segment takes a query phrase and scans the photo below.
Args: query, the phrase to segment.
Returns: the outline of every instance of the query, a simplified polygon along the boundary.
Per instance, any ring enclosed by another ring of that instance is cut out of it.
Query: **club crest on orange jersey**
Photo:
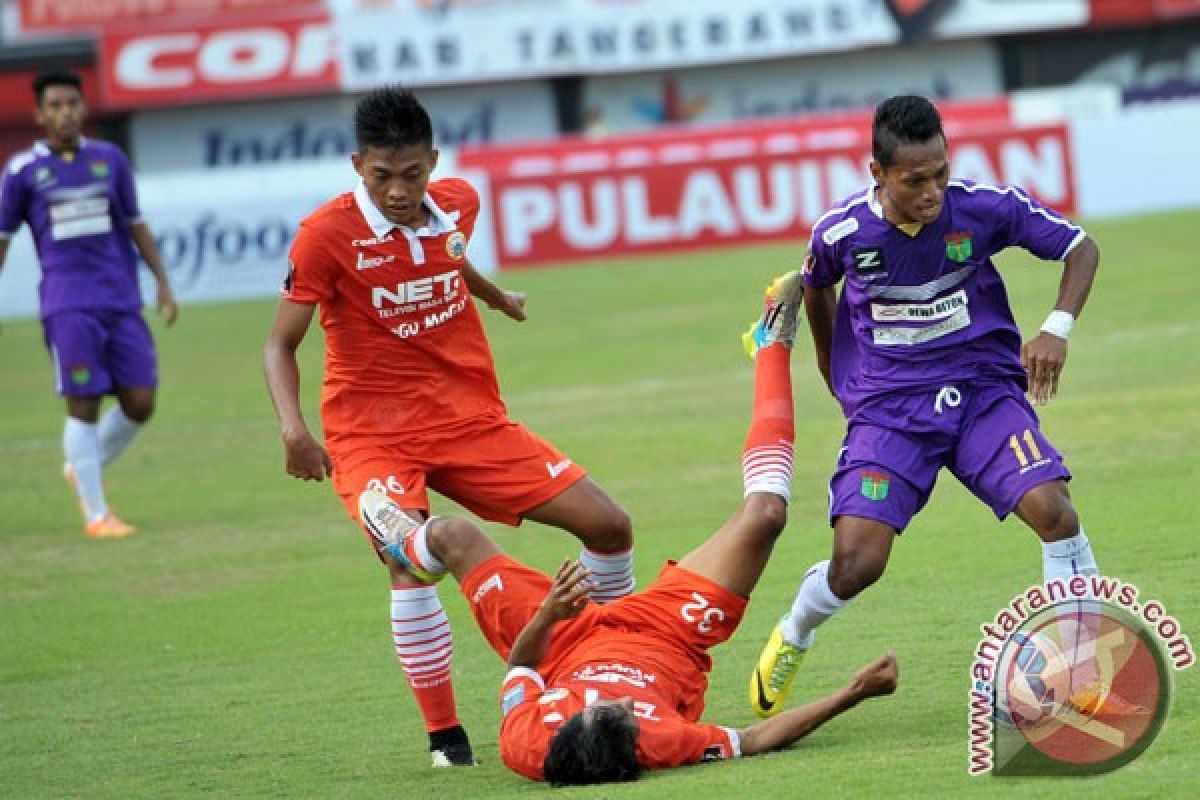
[[[446,243],[446,252],[453,260],[463,260],[465,256],[467,241],[466,237],[461,231],[457,231],[450,234]]]

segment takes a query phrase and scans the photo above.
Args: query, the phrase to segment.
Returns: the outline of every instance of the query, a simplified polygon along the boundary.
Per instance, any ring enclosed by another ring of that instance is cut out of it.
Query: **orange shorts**
[[[707,578],[668,562],[650,587],[602,607],[591,602],[578,617],[558,624],[539,670],[546,678],[564,667],[598,659],[640,664],[654,661],[656,668],[672,674],[672,683],[682,707],[702,702],[706,681],[703,676],[712,668],[707,650],[727,640],[740,624],[748,601]],[[517,637],[531,619],[552,586],[551,578],[504,555],[497,555],[483,562],[463,579],[460,587],[485,638],[502,659],[507,660]]]
[[[466,433],[400,438],[364,437],[360,440],[344,439],[330,447],[334,487],[352,518],[358,521],[358,497],[367,487],[384,491],[403,508],[429,514],[428,487],[462,505],[481,518],[514,526],[519,525],[524,513],[552,499],[586,476],[586,472],[550,444],[518,424],[505,419]]]

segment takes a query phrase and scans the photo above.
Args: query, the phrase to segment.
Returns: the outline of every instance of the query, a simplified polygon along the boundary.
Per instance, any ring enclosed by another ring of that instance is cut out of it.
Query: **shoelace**
[[[767,684],[773,690],[779,690],[794,669],[798,656],[797,650],[788,644],[781,648]]]
[[[401,511],[390,506],[385,506],[377,511],[376,516],[379,521],[388,531],[390,538],[396,538],[405,527],[405,523],[409,521],[406,515]]]

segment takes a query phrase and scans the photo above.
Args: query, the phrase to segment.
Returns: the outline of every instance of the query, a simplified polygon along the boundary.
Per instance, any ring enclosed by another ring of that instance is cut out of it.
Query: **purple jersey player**
[[[158,367],[151,336],[143,317],[137,279],[138,251],[157,280],[157,305],[168,326],[174,323],[177,307],[150,230],[140,217],[130,166],[118,147],[80,136],[85,115],[80,76],[59,69],[40,75],[33,81],[37,121],[46,129],[47,138],[13,157],[4,171],[0,207],[0,262],[2,266],[12,236],[24,221],[30,226],[41,266],[40,311],[46,343],[53,362],[58,393],[66,398],[67,418],[64,431],[65,475],[76,492],[85,520],[85,532],[92,537],[126,536],[135,530],[116,517],[107,504],[101,477],[103,467],[123,451],[153,411]],[[118,403],[99,419],[102,396],[115,393]]]
[[[1088,296],[1098,264],[1099,250],[1082,229],[1033,200],[1019,188],[949,180],[946,142],[937,110],[924,98],[901,95],[879,105],[873,122],[872,186],[842,202],[816,223],[805,263],[805,302],[820,370],[849,423],[830,486],[833,556],[808,569],[792,607],[773,632],[750,680],[750,703],[761,717],[777,713],[817,627],[883,574],[894,540],[926,502],[943,466],[1002,518],[1014,512],[1042,539],[1044,576],[1048,580],[1098,570],[1067,490],[1070,474],[1057,451],[1044,436],[1026,393],[1039,405],[1054,396],[1067,353],[1067,337]],[[1021,247],[1044,260],[1066,261],[1055,307],[1035,337],[1023,345],[993,255],[1011,246]],[[1107,697],[1094,671],[1082,670],[1071,700],[1077,708],[1093,712]]]

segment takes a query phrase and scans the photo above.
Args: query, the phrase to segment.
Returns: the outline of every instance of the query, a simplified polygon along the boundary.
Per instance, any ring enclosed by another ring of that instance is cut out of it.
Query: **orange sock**
[[[431,732],[456,726],[458,721],[451,675],[452,637],[447,617],[434,586],[393,586],[391,594],[391,614],[393,638],[397,656],[423,715],[426,731]]]
[[[791,386],[790,363],[791,349],[777,342],[757,352],[752,421],[745,440],[743,458],[744,493],[769,492],[788,498],[790,494],[794,434],[794,413]]]

